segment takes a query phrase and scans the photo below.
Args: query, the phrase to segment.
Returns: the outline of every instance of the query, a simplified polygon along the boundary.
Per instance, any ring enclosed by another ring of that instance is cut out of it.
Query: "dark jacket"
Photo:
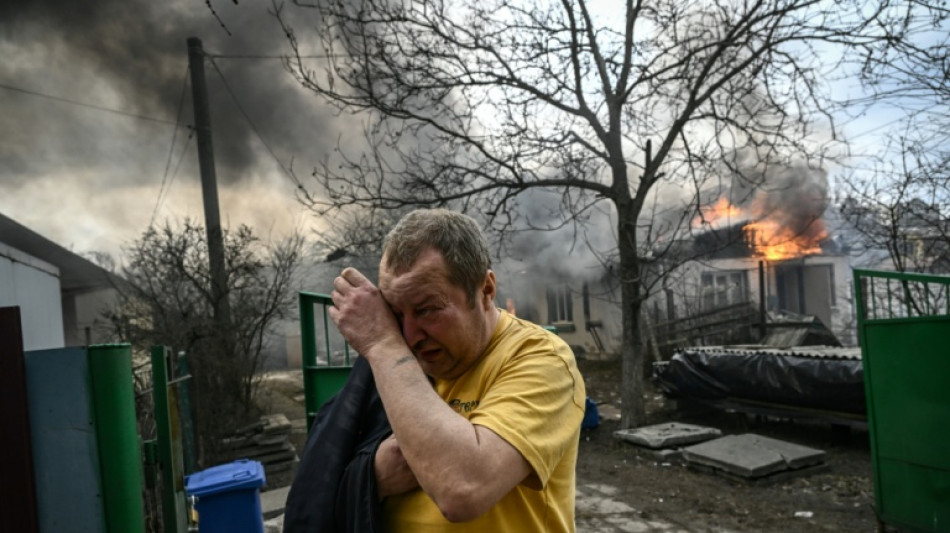
[[[379,445],[391,432],[369,365],[363,357],[358,357],[342,390],[321,407],[315,419],[287,499],[284,517],[284,533],[384,533],[374,471],[374,456]]]

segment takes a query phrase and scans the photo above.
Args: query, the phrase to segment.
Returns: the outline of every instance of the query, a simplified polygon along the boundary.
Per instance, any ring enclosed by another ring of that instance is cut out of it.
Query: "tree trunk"
[[[620,354],[621,360],[621,428],[632,428],[642,424],[645,416],[643,370],[643,354],[639,321],[642,304],[640,276],[640,261],[638,256],[636,228],[637,213],[630,201],[623,205],[618,205],[618,245],[620,260],[621,304],[623,330]]]

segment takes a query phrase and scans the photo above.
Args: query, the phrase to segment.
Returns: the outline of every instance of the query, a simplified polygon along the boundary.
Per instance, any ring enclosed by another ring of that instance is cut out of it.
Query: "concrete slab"
[[[260,493],[260,499],[263,518],[267,520],[283,514],[290,487],[286,486],[265,491]]]
[[[803,469],[824,463],[826,454],[824,451],[754,434],[744,434],[723,437],[687,447],[682,450],[684,460],[688,463],[720,470],[748,479],[758,478],[785,471]]]
[[[615,437],[628,442],[653,449],[668,448],[703,442],[722,436],[721,431],[716,428],[673,422],[631,429],[619,430],[613,433]]]
[[[649,451],[657,461],[667,463],[682,462],[682,453],[681,448],[665,448],[667,449],[649,450]]]

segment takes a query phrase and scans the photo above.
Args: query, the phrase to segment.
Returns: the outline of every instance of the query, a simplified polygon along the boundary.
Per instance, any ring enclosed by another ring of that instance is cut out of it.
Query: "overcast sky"
[[[204,2],[196,0],[94,0],[83,2],[60,0],[7,0],[0,3],[0,203],[0,213],[77,252],[104,251],[114,255],[144,232],[152,220],[159,223],[191,217],[204,224],[195,142],[188,128],[193,122],[186,39],[197,36],[214,60],[205,64],[211,111],[222,223],[226,228],[249,223],[260,235],[278,237],[294,228],[313,229],[316,220],[294,199],[294,188],[285,170],[293,159],[293,169],[305,178],[341,135],[344,140],[359,129],[353,116],[335,117],[330,107],[300,86],[275,58],[290,50],[266,0],[211,0],[218,19]],[[845,134],[862,136],[861,152],[876,143],[864,133],[877,128],[854,123]],[[893,118],[876,112],[865,117],[878,125]],[[273,58],[231,58],[219,56],[269,56]],[[296,25],[305,25],[304,14],[297,14]]]
[[[7,0],[0,3],[0,201],[0,213],[77,252],[104,251],[114,254],[145,231],[153,218],[160,223],[190,216],[204,224],[195,140],[189,136],[193,118],[190,81],[181,99],[188,74],[187,37],[201,38],[205,52],[212,55],[277,56],[288,52],[288,45],[275,19],[267,13],[271,2],[212,0],[220,22],[203,2],[192,0],[95,0],[87,2],[60,0]],[[293,185],[283,169],[292,165],[297,174],[308,177],[312,168],[354,119],[335,118],[329,108],[291,78],[278,59],[218,57],[205,65],[212,118],[213,139],[223,226],[250,224],[261,234],[278,237],[294,227],[311,228],[314,219],[294,200]]]

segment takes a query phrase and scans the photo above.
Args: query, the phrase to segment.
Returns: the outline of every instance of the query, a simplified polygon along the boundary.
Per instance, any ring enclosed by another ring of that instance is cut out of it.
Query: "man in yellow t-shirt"
[[[586,392],[570,348],[555,335],[498,309],[494,304],[496,286],[487,245],[474,219],[445,209],[414,211],[402,219],[385,239],[378,288],[356,270],[348,267],[335,279],[330,316],[346,339],[369,363],[394,434],[377,449],[374,465],[379,495],[383,499],[387,530],[394,533],[449,531],[574,532],[575,466]]]

